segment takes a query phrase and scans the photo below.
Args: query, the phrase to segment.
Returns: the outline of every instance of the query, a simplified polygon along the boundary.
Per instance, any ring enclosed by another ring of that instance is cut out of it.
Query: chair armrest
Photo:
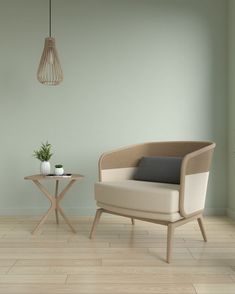
[[[180,187],[180,214],[184,217],[188,217],[201,212],[204,208],[207,188],[209,173],[210,168],[213,154],[216,144],[211,141],[211,144],[196,151],[186,154],[183,159],[181,168]]]

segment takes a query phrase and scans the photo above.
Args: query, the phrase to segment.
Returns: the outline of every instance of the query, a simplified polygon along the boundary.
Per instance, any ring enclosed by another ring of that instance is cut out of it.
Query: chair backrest
[[[105,153],[100,157],[99,164],[99,173],[100,181],[110,181],[115,180],[116,177],[122,179],[131,179],[136,167],[137,167],[140,159],[145,156],[168,156],[183,157],[187,154],[198,150],[211,144],[211,142],[193,141],[172,141],[168,142],[153,142],[140,144],[126,147],[115,150]]]

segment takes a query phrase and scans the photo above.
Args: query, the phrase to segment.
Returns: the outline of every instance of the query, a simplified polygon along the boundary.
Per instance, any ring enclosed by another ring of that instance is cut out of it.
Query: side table
[[[72,174],[71,176],[63,175],[62,176],[46,175],[37,174],[37,175],[26,176],[24,179],[27,180],[31,180],[48,199],[50,202],[50,207],[46,213],[44,214],[39,222],[32,232],[32,234],[36,233],[42,225],[46,220],[51,212],[55,211],[56,221],[57,224],[59,224],[59,219],[58,212],[63,217],[65,221],[74,233],[76,233],[76,231],[65,214],[60,206],[60,202],[64,197],[67,192],[75,182],[84,178],[84,176],[79,174]],[[54,195],[48,192],[48,190],[39,182],[43,180],[55,180],[55,193]],[[59,181],[62,180],[69,180],[68,184],[67,184],[63,190],[59,193]]]

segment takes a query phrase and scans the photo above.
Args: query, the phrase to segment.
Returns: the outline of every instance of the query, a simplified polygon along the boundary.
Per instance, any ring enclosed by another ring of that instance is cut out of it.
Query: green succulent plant
[[[33,154],[34,158],[35,157],[42,162],[45,161],[49,161],[53,154],[52,152],[51,154],[51,147],[52,149],[51,143],[50,145],[47,141],[46,143],[42,143],[42,144],[39,150],[35,150]]]
[[[63,165],[59,164],[55,165],[55,168],[63,168]]]

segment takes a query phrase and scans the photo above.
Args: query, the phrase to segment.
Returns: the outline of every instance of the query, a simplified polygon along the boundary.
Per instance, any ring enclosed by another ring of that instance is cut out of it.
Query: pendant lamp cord
[[[49,0],[49,37],[51,37],[51,0]]]

